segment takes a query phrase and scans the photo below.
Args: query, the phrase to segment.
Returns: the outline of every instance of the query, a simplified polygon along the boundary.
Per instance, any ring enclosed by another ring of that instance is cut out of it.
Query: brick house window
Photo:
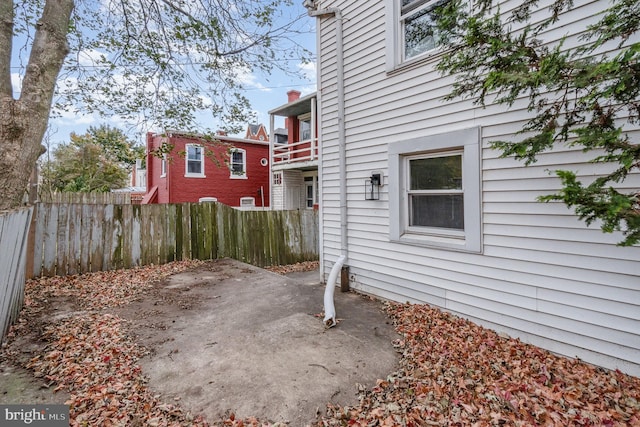
[[[230,177],[235,179],[242,178],[246,178],[246,151],[242,149],[235,148],[230,151],[230,169],[231,173]]]
[[[165,177],[167,172],[167,155],[165,154],[162,155],[161,164],[161,177]]]
[[[186,144],[186,162],[185,177],[204,177],[204,156],[203,147],[199,145],[193,144]]]

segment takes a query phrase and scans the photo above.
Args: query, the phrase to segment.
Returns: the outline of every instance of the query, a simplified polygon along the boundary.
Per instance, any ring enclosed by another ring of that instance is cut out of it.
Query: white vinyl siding
[[[600,166],[589,164],[587,155],[576,149],[561,147],[540,156],[538,163],[528,167],[489,148],[489,141],[512,138],[528,117],[526,101],[518,101],[509,109],[489,103],[484,109],[467,100],[442,101],[454,79],[442,76],[433,68],[436,58],[389,73],[386,50],[387,30],[386,2],[365,0],[358,2],[340,0],[323,2],[323,7],[339,7],[344,17],[344,66],[347,184],[347,236],[351,286],[358,290],[399,301],[425,302],[559,353],[640,376],[640,247],[616,247],[620,234],[603,234],[596,224],[588,228],[562,203],[538,203],[535,198],[559,190],[561,181],[549,171],[560,168],[575,169],[585,179],[603,171]],[[394,143],[473,128],[483,129],[478,143],[482,253],[476,253],[400,243],[390,238],[392,224],[389,152]],[[322,255],[325,278],[340,253],[340,215],[335,40],[335,22],[328,18],[317,21],[320,32],[319,79],[320,134],[322,138]],[[571,46],[580,42],[575,34],[584,31],[584,22],[594,22],[594,15],[610,5],[605,1],[579,0],[563,18],[563,28],[551,28],[545,35],[550,40],[571,33],[564,45]],[[363,183],[376,170],[384,174],[379,200],[364,200]],[[633,177],[624,184],[624,188],[638,188],[640,177]],[[503,2],[501,9],[508,11],[520,2]],[[640,141],[640,130],[630,134],[635,141]]]
[[[305,189],[304,182],[304,178],[301,171],[293,169],[294,170],[284,170],[273,173],[276,174],[280,174],[280,185],[273,185],[273,198],[272,203],[273,209],[280,210],[291,210],[304,208],[304,203],[305,197],[304,193]]]

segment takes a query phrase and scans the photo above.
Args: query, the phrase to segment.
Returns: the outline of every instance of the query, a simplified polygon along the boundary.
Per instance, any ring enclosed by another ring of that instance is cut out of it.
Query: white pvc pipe
[[[336,315],[334,303],[334,295],[335,287],[338,275],[346,259],[346,255],[341,255],[334,265],[330,273],[326,286],[324,296],[324,309],[325,315],[324,320],[325,326],[329,328],[335,326],[337,323],[335,319]]]
[[[316,1],[305,1],[304,6],[308,8],[308,16],[321,18],[334,15],[336,27],[335,33],[336,43],[336,64],[338,123],[339,181],[341,244],[341,254],[331,271],[325,288],[324,303],[325,314],[324,321],[326,327],[334,327],[337,323],[335,319],[334,295],[335,285],[339,273],[348,256],[347,221],[346,151],[346,130],[344,118],[345,111],[343,42],[343,26],[341,10],[334,7],[316,10]],[[320,40],[317,36],[317,45],[319,52]],[[320,68],[318,67],[318,76],[320,76]],[[318,63],[323,62],[319,59]]]

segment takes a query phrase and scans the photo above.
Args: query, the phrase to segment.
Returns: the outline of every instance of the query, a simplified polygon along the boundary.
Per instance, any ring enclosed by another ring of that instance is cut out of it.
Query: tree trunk
[[[11,86],[6,84],[10,77],[10,67],[3,67],[0,71],[0,135],[0,210],[9,209],[20,205],[29,184],[29,178],[38,158],[44,151],[41,142],[46,130],[52,101],[58,75],[68,51],[67,36],[74,0],[46,0],[41,18],[36,24],[36,31],[19,99],[14,99]],[[0,0],[0,62],[5,63],[10,60],[12,48],[11,37],[6,37],[13,32],[13,5],[11,0]]]

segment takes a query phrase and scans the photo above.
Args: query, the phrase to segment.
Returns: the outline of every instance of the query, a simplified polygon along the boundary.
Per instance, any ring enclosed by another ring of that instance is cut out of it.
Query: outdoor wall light
[[[379,200],[380,187],[382,184],[382,175],[379,173],[373,173],[365,182],[365,200]]]

